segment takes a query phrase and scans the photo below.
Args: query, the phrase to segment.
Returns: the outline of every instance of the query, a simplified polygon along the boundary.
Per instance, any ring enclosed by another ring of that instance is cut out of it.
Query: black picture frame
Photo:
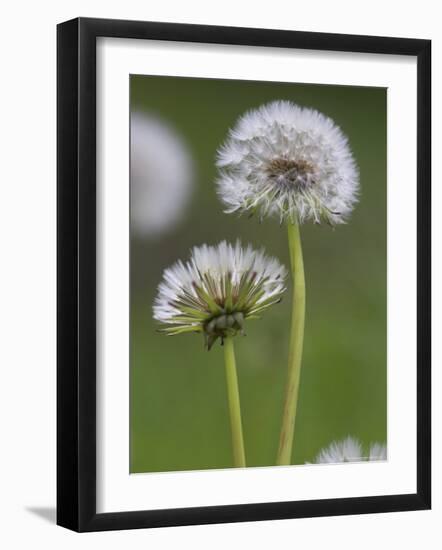
[[[79,532],[170,526],[402,511],[430,509],[431,504],[431,343],[430,324],[431,260],[430,256],[431,196],[430,168],[431,158],[431,42],[427,40],[210,26],[80,18],[59,24],[57,30],[57,93],[58,183],[57,300],[57,524]],[[369,497],[232,505],[109,513],[96,513],[96,186],[96,37],[107,37],[290,48],[415,56],[417,61],[417,262],[417,493]]]

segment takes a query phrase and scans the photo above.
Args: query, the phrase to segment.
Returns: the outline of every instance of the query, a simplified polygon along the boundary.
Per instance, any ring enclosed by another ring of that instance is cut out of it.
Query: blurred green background
[[[289,267],[286,233],[276,220],[266,220],[260,225],[256,219],[223,214],[215,189],[215,154],[239,115],[268,101],[285,99],[317,109],[334,119],[348,137],[361,173],[361,197],[348,224],[333,229],[326,225],[303,225],[302,231],[307,293],[304,351],[294,449],[292,463],[299,464],[313,460],[318,452],[334,440],[350,435],[359,438],[365,446],[374,441],[386,442],[386,89],[374,88],[141,76],[131,76],[131,109],[152,114],[171,124],[185,140],[194,158],[197,173],[191,203],[182,222],[166,234],[148,239],[131,238],[131,327],[130,469],[132,473],[231,467],[232,462],[229,421],[222,347],[217,344],[210,352],[204,351],[202,335],[165,336],[157,332],[158,325],[152,318],[152,305],[163,270],[179,258],[187,259],[191,246],[240,238],[244,242],[263,247]],[[259,321],[250,321],[247,326],[247,337],[235,339],[247,462],[248,466],[274,465],[277,450],[286,374],[291,291],[289,287],[282,303],[269,309]]]

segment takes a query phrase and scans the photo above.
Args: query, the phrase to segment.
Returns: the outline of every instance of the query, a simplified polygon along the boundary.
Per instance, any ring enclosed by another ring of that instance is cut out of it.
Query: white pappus
[[[280,221],[299,224],[309,221],[316,223],[326,222],[332,225],[345,223],[357,200],[359,188],[359,173],[346,136],[332,119],[313,109],[302,107],[288,101],[276,101],[245,113],[230,131],[227,140],[217,153],[217,164],[219,171],[217,190],[227,213],[237,212],[256,213],[259,217],[276,216]]]
[[[280,300],[285,288],[286,268],[276,259],[268,256],[261,250],[254,250],[250,245],[244,248],[238,240],[234,246],[224,241],[215,246],[203,245],[192,249],[190,259],[186,262],[179,261],[164,271],[163,275],[153,307],[154,319],[167,326],[161,330],[171,335],[192,332],[200,332],[204,334],[206,345],[209,350],[218,338],[222,341],[226,337],[242,333],[245,320],[255,318],[266,309]]]

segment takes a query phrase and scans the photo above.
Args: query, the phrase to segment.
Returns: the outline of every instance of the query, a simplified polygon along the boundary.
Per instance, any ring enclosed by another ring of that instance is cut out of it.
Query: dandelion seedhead
[[[168,326],[160,330],[171,335],[190,332],[203,333],[207,349],[211,348],[218,338],[223,342],[223,338],[244,332],[244,324],[247,319],[259,318],[259,314],[272,305],[279,302],[285,289],[286,270],[276,259],[266,256],[264,252],[253,250],[250,245],[243,249],[239,240],[234,246],[224,241],[215,246],[204,245],[192,248],[190,260],[185,263],[179,261],[164,271],[162,281],[159,286],[153,309],[155,319]]]
[[[315,110],[301,107],[288,101],[277,101],[248,112],[240,118],[230,131],[226,143],[218,150],[217,163],[220,173],[217,181],[218,193],[226,208],[226,213],[239,212],[256,213],[260,218],[276,215],[281,222],[302,223],[309,221],[316,223],[323,221],[333,225],[345,222],[357,200],[359,184],[359,174],[346,137],[341,130],[330,118]]]
[[[317,464],[326,463],[333,463],[373,461],[382,461],[387,459],[387,450],[385,445],[378,443],[371,444],[367,453],[364,454],[361,443],[356,438],[348,437],[343,440],[331,443],[327,448],[322,449],[313,462]]]
[[[181,219],[187,207],[192,189],[194,168],[192,158],[185,143],[173,128],[155,117],[139,112],[132,112],[131,117],[130,178],[131,192],[131,223],[133,232],[140,237],[152,237],[173,228]]]

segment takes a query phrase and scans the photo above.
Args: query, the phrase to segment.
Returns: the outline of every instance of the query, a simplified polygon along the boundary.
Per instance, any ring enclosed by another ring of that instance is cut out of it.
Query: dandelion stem
[[[282,423],[277,460],[277,465],[289,465],[291,460],[296,416],[301,368],[304,331],[305,309],[305,280],[300,230],[298,224],[288,223],[288,237],[293,285],[292,302],[292,314],[290,336],[288,366],[288,372]]]
[[[226,373],[228,398],[230,417],[234,467],[246,467],[241,417],[239,393],[233,339],[231,336],[224,339],[224,352]]]

